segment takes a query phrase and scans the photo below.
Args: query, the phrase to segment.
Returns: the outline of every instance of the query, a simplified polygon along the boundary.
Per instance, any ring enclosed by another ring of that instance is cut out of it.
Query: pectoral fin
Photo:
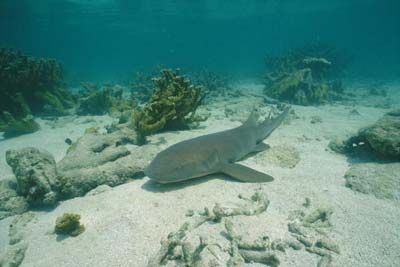
[[[270,146],[269,145],[262,142],[258,143],[257,145],[252,152],[261,152],[266,150],[270,148]]]
[[[228,164],[228,163],[223,165],[221,172],[226,174],[230,176],[235,179],[239,180],[243,182],[251,182],[256,183],[269,182],[274,180],[275,179],[271,176],[266,174],[255,170],[240,164]]]

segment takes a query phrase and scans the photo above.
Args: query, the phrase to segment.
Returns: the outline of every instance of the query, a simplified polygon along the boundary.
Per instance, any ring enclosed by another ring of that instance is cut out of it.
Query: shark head
[[[186,180],[210,174],[214,172],[216,162],[215,158],[202,155],[199,151],[193,151],[190,146],[184,142],[172,146],[161,152],[154,158],[145,170],[146,176],[155,181],[161,183],[171,183]]]

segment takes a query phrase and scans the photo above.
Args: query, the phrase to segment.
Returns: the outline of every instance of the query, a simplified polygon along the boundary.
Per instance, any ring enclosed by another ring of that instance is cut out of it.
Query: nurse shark
[[[271,134],[273,130],[279,126],[288,114],[290,108],[286,107],[279,115],[274,118],[267,117],[263,122],[257,124],[258,116],[254,111],[241,126],[231,129],[211,134],[204,135],[177,143],[158,153],[145,170],[145,174],[151,179],[159,183],[173,183],[196,178],[212,174],[222,173],[243,182],[252,182],[259,183],[272,181],[274,178],[267,174],[255,170],[246,166],[235,163],[252,153],[262,151],[268,148],[262,141]]]

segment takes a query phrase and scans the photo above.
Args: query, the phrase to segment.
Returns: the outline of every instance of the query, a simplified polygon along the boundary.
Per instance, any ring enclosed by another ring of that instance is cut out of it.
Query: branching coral
[[[153,90],[153,85],[152,76],[141,72],[137,72],[132,80],[129,82],[128,87],[130,88],[131,92],[131,96],[132,100],[134,100],[140,103],[142,103],[147,102],[150,98],[152,94]]]
[[[304,63],[304,59],[309,58],[324,59],[331,63],[329,69],[326,70],[326,76],[332,78],[336,77],[337,78],[343,75],[346,68],[350,63],[352,59],[350,55],[345,51],[341,49],[325,44],[317,43],[313,43],[301,47],[290,50],[289,52],[282,56],[268,56],[265,61],[268,70],[272,72],[284,72],[289,73],[295,70],[300,68],[307,67]]]
[[[81,97],[80,102],[77,112],[78,115],[101,115],[108,114],[114,117],[119,117],[123,112],[133,110],[133,101],[123,98],[123,89],[116,85],[114,86],[105,86],[101,88],[95,84],[89,83],[84,83],[81,85],[83,88],[80,93]]]
[[[47,111],[51,111],[57,115],[65,114],[65,109],[72,107],[74,103],[74,99],[71,94],[61,88],[63,84],[63,78],[61,65],[54,60],[50,59],[36,58],[26,56],[12,50],[0,49],[0,95],[1,111],[8,111],[17,119],[27,116],[27,105],[33,113],[39,113]]]
[[[219,96],[224,96],[230,92],[231,90],[228,79],[223,76],[213,72],[205,70],[198,72],[192,74],[193,80],[194,83],[203,87],[206,94],[205,101],[213,100],[212,99]]]
[[[316,47],[306,47],[300,49],[294,50],[280,57],[268,57],[267,62],[268,72],[266,76],[265,89],[265,93],[270,96],[278,99],[301,105],[305,105],[320,104],[330,100],[338,99],[343,90],[340,81],[329,79],[333,76],[331,70],[336,67],[332,61],[336,59],[329,51]]]
[[[61,65],[54,60],[29,57],[13,50],[0,49],[0,130],[5,130],[5,128],[28,128],[30,130],[19,131],[15,131],[15,135],[19,132],[25,133],[34,131],[39,128],[31,120],[27,126],[27,121],[19,122],[31,114],[54,115],[62,115],[66,113],[66,109],[70,108],[74,105],[75,101],[74,97],[68,92],[62,88],[63,79]],[[5,111],[8,115],[5,119]],[[8,124],[13,123],[13,125]]]
[[[146,136],[160,131],[164,129],[179,129],[188,128],[189,124],[197,122],[203,118],[195,117],[195,111],[200,104],[203,98],[201,87],[193,85],[190,80],[179,74],[179,70],[174,71],[169,69],[161,70],[161,75],[153,79],[155,90],[148,103],[141,109],[136,110],[133,115],[133,125],[143,143]]]

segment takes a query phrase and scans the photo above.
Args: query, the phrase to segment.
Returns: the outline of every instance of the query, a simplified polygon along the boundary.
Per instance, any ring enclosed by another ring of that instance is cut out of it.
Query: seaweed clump
[[[65,115],[68,109],[73,107],[75,103],[75,98],[67,91],[63,87],[63,74],[61,65],[53,59],[37,58],[27,56],[13,50],[1,48],[0,51],[0,130],[13,132],[8,137],[30,132],[35,131],[40,127],[31,120],[25,118],[30,115],[37,115],[56,116]]]
[[[169,69],[163,69],[159,77],[153,78],[154,86],[154,91],[148,102],[141,108],[136,109],[133,114],[133,125],[141,142],[138,143],[144,143],[146,136],[166,129],[170,130],[183,129],[188,129],[190,124],[204,120],[206,119],[195,115],[196,110],[203,100],[204,95],[200,86],[193,85],[189,79],[179,74],[179,69],[174,71]]]
[[[341,95],[343,92],[342,84],[339,78],[343,73],[343,69],[338,68],[338,66],[344,68],[346,64],[345,60],[340,58],[340,54],[333,49],[329,49],[322,46],[308,46],[291,51],[285,55],[276,57],[268,57],[266,61],[268,70],[266,77],[264,91],[268,96],[295,104],[302,105],[310,105],[321,104],[329,101],[341,99]]]
[[[56,234],[67,235],[72,236],[76,236],[82,233],[85,229],[84,225],[80,224],[80,220],[81,216],[79,214],[69,213],[64,213],[64,214],[56,219],[56,223],[55,228],[54,230]]]

